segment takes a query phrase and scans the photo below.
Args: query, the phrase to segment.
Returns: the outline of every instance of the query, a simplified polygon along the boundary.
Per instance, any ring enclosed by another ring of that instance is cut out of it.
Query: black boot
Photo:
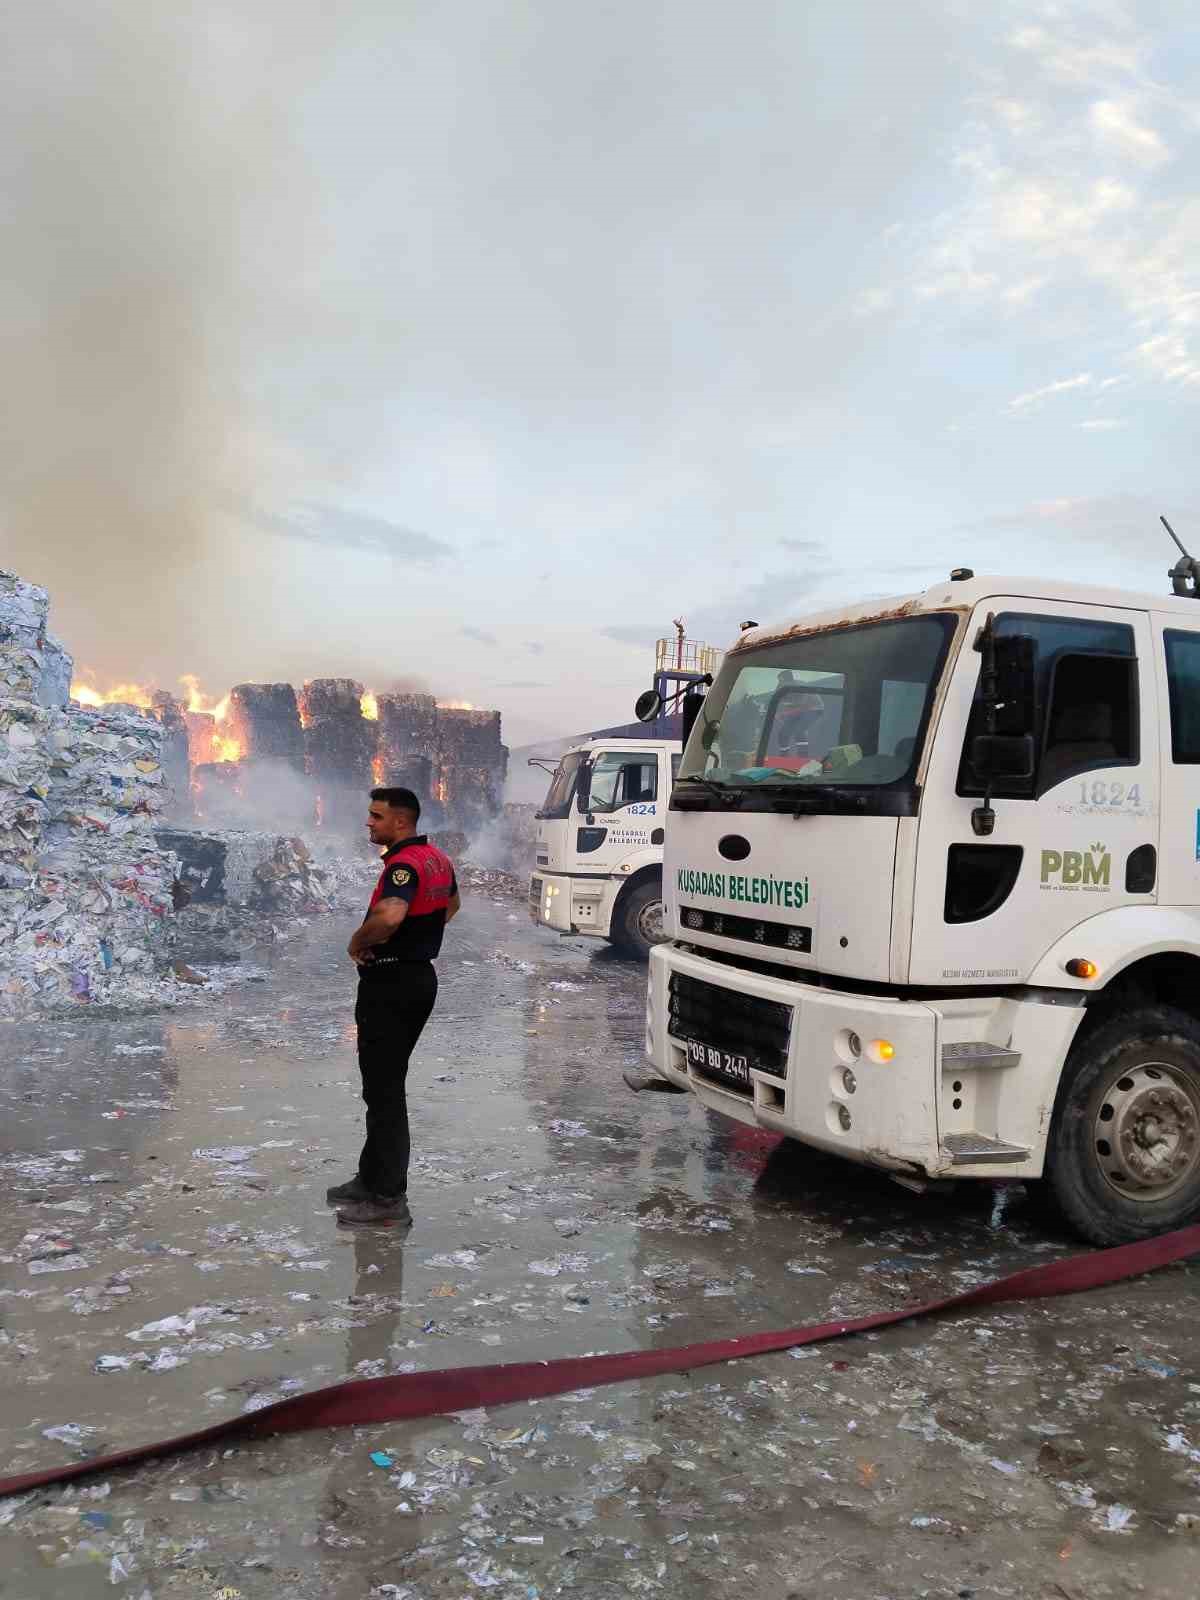
[[[356,1174],[351,1180],[340,1185],[330,1187],[326,1192],[326,1203],[332,1206],[361,1203],[370,1197],[370,1192]]]
[[[372,1196],[362,1202],[341,1208],[336,1212],[337,1224],[347,1227],[365,1227],[406,1228],[412,1225],[412,1218],[405,1195],[401,1195],[394,1198]]]

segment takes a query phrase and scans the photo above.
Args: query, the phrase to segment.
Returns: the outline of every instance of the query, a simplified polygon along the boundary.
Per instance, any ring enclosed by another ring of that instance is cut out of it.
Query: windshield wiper
[[[700,775],[690,774],[676,779],[676,785],[691,784],[698,784],[719,797],[728,791],[728,786],[716,780]]]
[[[690,774],[676,779],[675,789],[679,790],[685,785],[693,785],[716,798],[723,806],[731,808],[741,805],[742,791],[733,788],[717,780],[696,774]],[[685,809],[700,809],[693,803]]]
[[[800,788],[786,782],[757,785],[755,790],[769,795],[778,808],[796,813],[839,812],[853,812],[870,809],[870,796],[860,786],[827,781]]]

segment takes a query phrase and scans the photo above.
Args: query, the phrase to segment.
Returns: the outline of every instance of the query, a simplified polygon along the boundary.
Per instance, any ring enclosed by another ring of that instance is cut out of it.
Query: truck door
[[[578,871],[615,872],[624,859],[650,847],[652,834],[659,828],[666,809],[666,795],[660,799],[659,753],[655,750],[597,750],[578,794],[575,839]]]
[[[1156,674],[1149,616],[1139,611],[1013,599],[993,599],[976,608],[954,670],[929,760],[920,813],[909,982],[944,987],[1022,983],[1046,951],[1075,926],[1116,906],[1154,902],[1158,881],[1159,754]],[[971,814],[982,803],[983,785],[970,763],[971,740],[985,728],[979,693],[980,655],[971,647],[990,612],[998,634],[1023,634],[1035,641],[1033,701],[1030,707],[1035,757],[1032,777],[998,779],[993,785],[994,831],[984,838],[973,833]]]
[[[1200,626],[1186,627],[1187,619],[1176,613],[1156,616],[1156,624],[1161,626],[1162,654],[1160,677],[1160,702],[1164,708],[1160,883],[1159,903],[1194,907],[1200,904]]]

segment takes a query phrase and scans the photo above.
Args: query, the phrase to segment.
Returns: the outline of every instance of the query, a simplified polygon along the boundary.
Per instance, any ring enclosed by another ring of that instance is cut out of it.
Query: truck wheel
[[[623,948],[642,959],[647,961],[651,947],[665,941],[661,884],[655,880],[636,886],[624,899],[620,908],[619,925],[615,933],[615,942]]]
[[[1200,1024],[1186,1013],[1170,1006],[1150,1005],[1131,1010],[1100,1024],[1068,1057],[1047,1145],[1045,1193],[1073,1230],[1096,1245],[1107,1246],[1146,1238],[1185,1225],[1200,1217]]]

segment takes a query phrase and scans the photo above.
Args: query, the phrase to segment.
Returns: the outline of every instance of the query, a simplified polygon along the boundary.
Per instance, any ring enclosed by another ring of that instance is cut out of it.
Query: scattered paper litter
[[[78,1254],[63,1254],[57,1256],[32,1260],[27,1265],[29,1274],[36,1275],[47,1273],[79,1270],[85,1268],[88,1264],[85,1258]]]
[[[83,1445],[87,1438],[95,1434],[97,1430],[92,1426],[69,1423],[42,1429],[42,1435],[49,1439],[75,1446]]]

